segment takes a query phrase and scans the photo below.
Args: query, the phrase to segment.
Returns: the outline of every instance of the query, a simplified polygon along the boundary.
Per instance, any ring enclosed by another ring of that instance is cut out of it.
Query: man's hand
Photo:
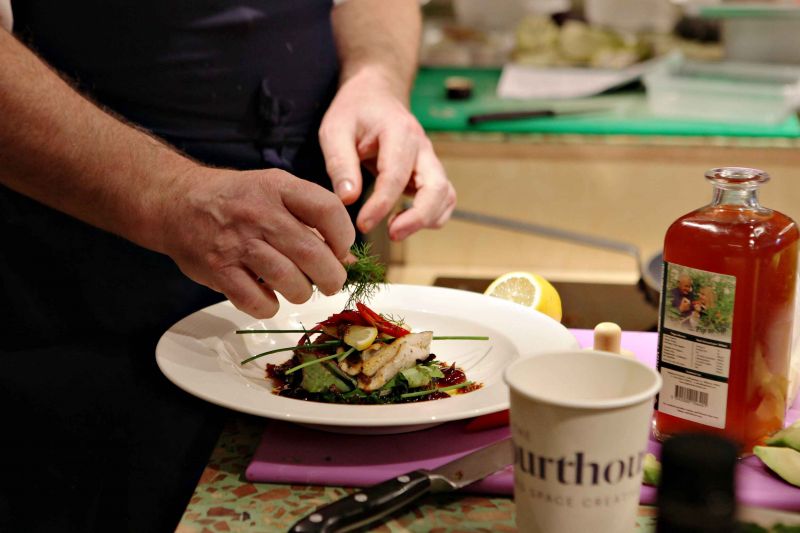
[[[149,135],[114,118],[77,94],[26,48],[4,30],[0,29],[0,114],[5,120],[0,123],[0,183],[76,218],[171,257],[190,278],[223,293],[241,310],[261,319],[272,316],[279,310],[275,291],[297,304],[311,297],[313,282],[327,295],[341,290],[346,278],[342,261],[347,262],[356,233],[340,198],[324,189],[279,170],[241,172],[203,167],[181,155]]]
[[[360,211],[357,220],[358,228],[364,232],[371,230],[380,220],[388,215],[403,193],[415,195],[412,207],[389,221],[389,236],[394,240],[400,240],[423,228],[439,228],[448,220],[456,202],[456,193],[421,126],[378,72],[366,69],[343,83],[323,120],[320,131],[320,140],[327,166],[335,191],[345,204],[352,204],[362,192],[363,183],[360,168],[361,162],[376,174],[375,189]]]
[[[337,195],[347,204],[353,203],[362,193],[361,163],[376,175],[375,191],[366,201],[357,218],[357,225],[362,232],[370,231],[383,218],[387,216],[403,193],[415,195],[413,206],[389,221],[389,238],[400,240],[423,228],[438,228],[447,221],[455,205],[456,194],[420,125],[408,109],[407,100],[416,71],[416,62],[421,29],[421,15],[418,0],[349,0],[334,6],[332,24],[341,65],[340,88],[321,123],[320,140],[328,171]]]
[[[355,239],[355,232],[347,212],[339,198],[323,188],[278,169],[243,172],[199,167],[180,178],[159,203],[160,217],[154,221],[161,232],[161,241],[156,247],[174,259],[184,273],[194,280],[225,294],[237,308],[257,318],[271,317],[278,311],[277,291],[292,303],[303,303],[312,296],[312,282],[325,294],[330,295],[340,291],[347,277],[342,263]]]

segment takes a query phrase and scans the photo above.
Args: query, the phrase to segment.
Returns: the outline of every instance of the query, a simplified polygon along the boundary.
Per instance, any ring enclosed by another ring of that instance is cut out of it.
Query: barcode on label
[[[704,406],[708,406],[708,393],[703,392],[693,389],[684,387],[679,385],[675,385],[675,390],[674,395],[676,399],[687,402],[693,403],[697,405]]]

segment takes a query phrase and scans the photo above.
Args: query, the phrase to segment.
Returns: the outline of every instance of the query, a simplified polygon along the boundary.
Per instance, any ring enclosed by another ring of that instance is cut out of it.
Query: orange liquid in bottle
[[[744,455],[765,438],[783,427],[786,404],[797,268],[798,228],[789,217],[758,205],[755,189],[769,177],[753,169],[714,169],[706,175],[717,186],[712,204],[687,214],[673,223],[666,234],[664,252],[665,270],[659,343],[659,366],[665,378],[664,361],[675,361],[677,356],[664,358],[663,338],[670,333],[665,328],[681,329],[675,316],[683,316],[680,309],[672,310],[672,322],[665,318],[668,305],[680,306],[680,302],[669,299],[680,290],[676,274],[672,274],[673,292],[669,292],[668,268],[679,268],[681,272],[700,273],[705,279],[717,279],[717,293],[701,306],[702,294],[693,293],[690,306],[702,308],[707,324],[720,323],[716,327],[725,333],[730,342],[724,427],[709,425],[684,412],[679,413],[662,406],[662,402],[676,404],[675,396],[683,396],[683,401],[697,400],[699,393],[694,391],[692,396],[685,395],[686,389],[679,390],[680,380],[662,388],[655,417],[655,434],[659,439],[678,433],[704,431],[723,435],[739,443]],[[758,172],[748,183],[738,174],[730,181],[713,179],[711,175],[724,178],[726,172]],[[718,280],[734,280],[735,294],[725,294]],[[698,381],[689,370],[686,374],[687,384]],[[683,332],[704,337],[703,329]],[[692,321],[688,316],[680,323],[690,327]]]

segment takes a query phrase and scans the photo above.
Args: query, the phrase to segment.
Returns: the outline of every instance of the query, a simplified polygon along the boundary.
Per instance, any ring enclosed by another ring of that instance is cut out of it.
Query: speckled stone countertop
[[[287,531],[293,523],[319,506],[330,502],[352,492],[351,488],[261,483],[250,483],[244,477],[244,472],[259,441],[264,423],[263,419],[233,413],[231,419],[220,437],[176,531],[180,533],[259,532]],[[389,521],[375,526],[369,531],[386,532],[452,533],[471,532],[516,532],[513,499],[506,497],[486,497],[463,494],[439,494],[423,497],[417,504],[395,514]],[[656,508],[641,506],[637,531],[646,532],[654,531]]]

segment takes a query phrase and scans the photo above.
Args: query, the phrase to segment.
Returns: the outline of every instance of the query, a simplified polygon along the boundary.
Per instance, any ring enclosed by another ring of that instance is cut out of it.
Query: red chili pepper
[[[318,324],[324,327],[337,327],[342,324],[352,324],[362,326],[366,326],[371,325],[359,312],[351,310],[346,310],[332,315]]]
[[[509,423],[509,411],[507,410],[497,412],[479,416],[470,421],[465,427],[466,432],[475,432],[500,427],[507,426]]]
[[[358,312],[362,317],[373,325],[376,325],[377,322],[385,321],[379,314],[373,311],[365,305],[359,302],[356,302],[356,305]]]
[[[356,305],[359,314],[368,322],[379,330],[380,332],[395,338],[399,338],[409,334],[410,331],[395,324],[387,320],[377,313],[373,311],[363,304],[357,301]]]

